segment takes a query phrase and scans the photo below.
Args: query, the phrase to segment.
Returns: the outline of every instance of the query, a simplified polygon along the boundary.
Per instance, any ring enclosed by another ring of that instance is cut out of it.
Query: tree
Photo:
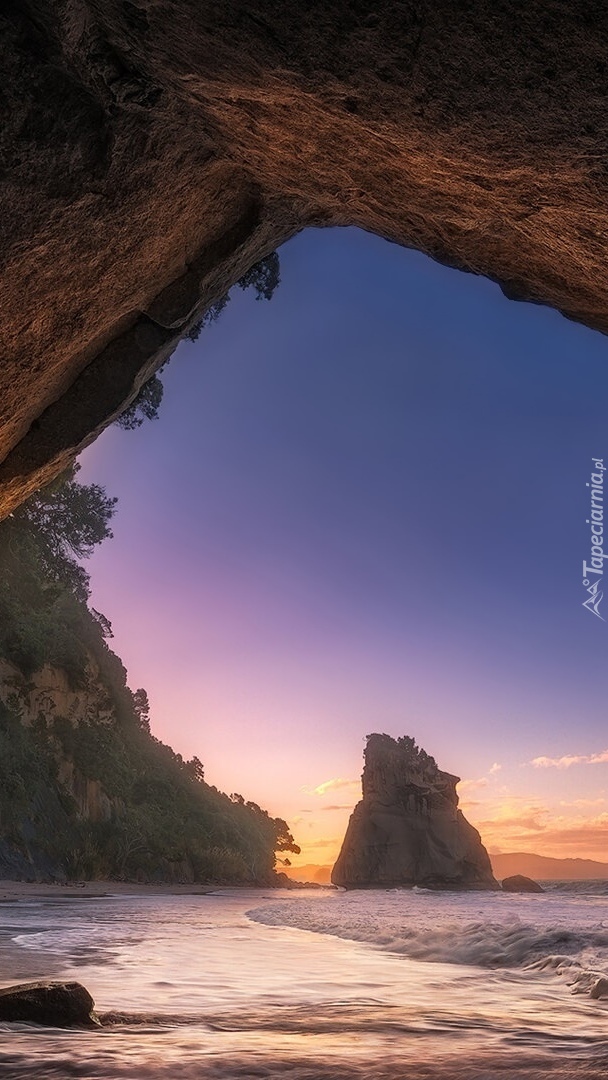
[[[263,299],[270,300],[280,282],[280,266],[278,253],[275,251],[253,265],[241,278],[237,283],[240,288],[245,290],[251,287],[255,289],[257,300]]]
[[[163,384],[157,374],[152,376],[142,387],[137,396],[118,418],[115,422],[124,430],[132,430],[141,426],[146,419],[150,420],[157,419],[163,396]],[[236,283],[243,291],[252,288],[256,291],[256,300],[270,300],[280,282],[280,266],[278,253],[275,251],[253,265]],[[231,299],[229,291],[207,309],[204,315],[187,331],[185,336],[192,342],[197,341],[203,329],[217,320]],[[165,364],[158,371],[162,372]]]
[[[195,342],[198,338],[203,328],[215,322],[228,304],[231,295],[227,293],[208,308],[206,312],[186,334],[186,336],[191,342]]]
[[[139,688],[133,694],[133,707],[138,726],[146,734],[150,735],[150,706],[147,693],[144,688]]]
[[[113,535],[109,523],[115,511],[116,498],[109,497],[101,486],[96,484],[86,485],[78,483],[76,477],[81,467],[76,464],[51,484],[33,495],[0,526],[0,543],[3,538],[13,552],[20,551],[21,562],[28,549],[29,560],[38,561],[49,585],[65,586],[80,600],[86,603],[89,593],[89,578],[79,560],[89,558],[96,546]]]
[[[158,375],[153,375],[142,387],[139,393],[133,401],[118,418],[116,422],[123,430],[133,430],[141,426],[145,420],[157,419],[164,392],[163,384]]]
[[[287,824],[283,819],[275,818],[273,821],[275,829],[275,851],[289,851],[295,854],[300,854],[301,850],[300,846],[296,844]],[[288,866],[288,861],[284,864]]]
[[[184,770],[194,782],[201,783],[204,781],[204,767],[198,756],[194,756],[188,761],[184,762]]]
[[[89,609],[92,617],[100,629],[101,634],[104,639],[113,638],[113,634],[111,622],[104,614],[92,607]]]

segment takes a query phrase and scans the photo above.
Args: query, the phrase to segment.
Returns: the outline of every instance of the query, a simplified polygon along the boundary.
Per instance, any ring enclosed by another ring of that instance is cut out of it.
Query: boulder
[[[544,893],[545,890],[535,881],[523,875],[513,875],[502,880],[502,887],[503,891],[521,893]]]
[[[608,998],[608,978],[604,977],[599,977],[590,991],[590,997],[593,999],[597,999]]]
[[[395,740],[387,735],[375,734],[368,736],[362,780],[363,796],[351,816],[340,854],[330,877],[334,884],[349,888],[411,886],[416,885],[433,888],[459,888],[498,889],[487,852],[476,829],[467,821],[459,809],[456,788],[459,778],[439,769],[434,759],[416,745],[413,739],[406,736]]]
[[[84,986],[77,982],[41,981],[15,985],[0,989],[0,1021],[33,1023],[55,1027],[89,1027],[98,1026],[99,1022],[94,1013],[94,1000]]]

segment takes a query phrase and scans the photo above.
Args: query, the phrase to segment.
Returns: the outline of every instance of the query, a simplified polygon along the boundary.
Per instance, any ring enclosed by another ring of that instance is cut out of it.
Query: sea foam
[[[608,971],[608,899],[594,896],[551,893],[524,897],[501,894],[475,894],[437,893],[421,890],[375,890],[277,902],[248,911],[249,917],[267,925],[281,925],[366,943],[417,961],[456,964],[468,967],[516,969],[554,973],[563,977],[574,993],[587,993]]]

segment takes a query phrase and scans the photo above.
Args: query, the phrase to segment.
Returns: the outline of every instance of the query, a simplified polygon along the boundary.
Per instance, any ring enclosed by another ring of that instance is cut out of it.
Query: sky
[[[185,756],[202,759],[207,780],[227,792],[239,792],[288,820],[302,849],[300,863],[333,863],[359,791],[365,736],[374,731],[413,736],[446,770],[460,776],[461,805],[490,850],[608,859],[608,598],[594,611],[584,608],[583,559],[590,560],[590,484],[594,457],[608,463],[608,339],[545,308],[508,301],[494,283],[450,269],[358,230],[307,230],[280,248],[281,283],[270,303],[236,289],[222,316],[193,343],[183,342],[163,374],[165,394],[159,417],[133,433],[111,427],[82,457],[81,481],[102,483],[119,500],[112,539],[91,558],[92,604],[110,618],[131,687],[148,689],[154,733]]]

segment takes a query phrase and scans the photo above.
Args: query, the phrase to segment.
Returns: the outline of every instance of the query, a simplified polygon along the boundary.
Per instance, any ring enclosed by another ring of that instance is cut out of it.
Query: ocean
[[[293,1080],[392,1080],[572,1077],[599,1080],[608,1069],[608,999],[593,1000],[588,992],[600,976],[608,976],[608,882],[555,884],[543,895],[435,892],[416,889],[366,892],[229,890],[189,896],[148,895],[10,902],[0,905],[0,966],[3,985],[40,977],[77,979],[89,989],[108,1024],[98,1031],[62,1031],[17,1024],[0,1024],[0,1078],[45,1078],[212,1080],[283,1077]]]

